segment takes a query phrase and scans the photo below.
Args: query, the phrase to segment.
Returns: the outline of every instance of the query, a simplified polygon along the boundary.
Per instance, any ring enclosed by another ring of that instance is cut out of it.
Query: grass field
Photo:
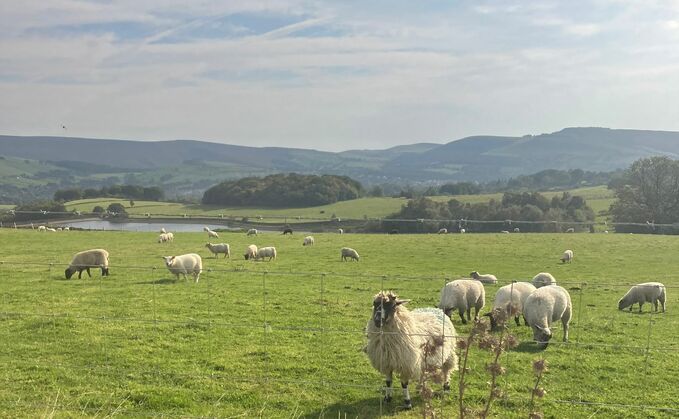
[[[333,215],[345,219],[380,218],[399,211],[402,205],[407,204],[407,199],[403,198],[381,197],[383,198],[364,198],[316,207],[271,209],[240,207],[220,207],[163,202],[141,201],[135,201],[134,207],[130,207],[129,200],[117,199],[90,199],[69,202],[66,207],[70,210],[90,211],[97,205],[105,208],[113,202],[119,202],[125,206],[128,213],[133,215],[154,214],[161,214],[173,216],[192,215],[199,215],[218,216],[222,214],[240,217],[245,216],[251,217],[258,216],[264,217],[263,222],[281,222],[280,217],[289,217],[288,221],[292,223],[297,218],[328,220]],[[570,190],[570,194],[582,196],[598,215],[602,211],[607,211],[614,198],[613,193],[604,186],[597,186]],[[453,198],[469,203],[487,202],[491,199],[502,199],[502,193],[494,194],[450,196],[439,196],[430,198],[439,201],[447,201]],[[545,197],[551,198],[564,192],[544,192]],[[606,216],[600,215],[596,221],[603,221]]]
[[[380,289],[393,289],[414,308],[436,305],[445,279],[461,277],[474,270],[496,274],[501,284],[487,286],[487,310],[498,287],[513,279],[526,280],[538,272],[550,271],[571,294],[574,306],[569,345],[561,344],[562,330],[554,326],[554,341],[543,353],[535,350],[529,328],[510,326],[523,343],[501,359],[508,372],[499,381],[506,395],[493,406],[496,417],[527,418],[532,380],[531,361],[544,356],[551,366],[543,381],[548,395],[538,403],[547,417],[663,418],[679,416],[676,390],[679,386],[679,273],[679,237],[611,234],[355,235],[317,234],[315,247],[301,247],[302,236],[223,234],[222,239],[232,245],[232,259],[212,259],[204,247],[206,235],[197,233],[177,233],[173,243],[157,244],[156,233],[108,232],[63,232],[55,233],[2,229],[0,233],[0,364],[0,417],[175,416],[319,418],[421,417],[422,399],[413,397],[414,411],[402,411],[402,393],[396,390],[392,404],[381,404],[382,377],[372,368],[363,352],[365,323],[369,320],[373,295]],[[616,302],[632,284],[659,279],[668,287],[667,313],[651,314],[646,304],[642,314],[617,311]],[[93,270],[93,278],[64,280],[63,272],[75,251],[104,246],[111,253],[111,275],[103,279]],[[200,252],[206,269],[198,283],[174,279],[162,265],[161,255]],[[472,351],[467,402],[479,408],[487,392],[489,353]],[[247,262],[240,255],[249,243],[277,246],[279,258],[271,262]],[[451,395],[433,402],[439,417],[457,417],[456,372]],[[339,247],[352,246],[362,255],[359,263],[339,261]],[[566,247],[575,250],[574,263],[561,265],[558,258]],[[465,335],[471,327],[453,319],[459,334]]]

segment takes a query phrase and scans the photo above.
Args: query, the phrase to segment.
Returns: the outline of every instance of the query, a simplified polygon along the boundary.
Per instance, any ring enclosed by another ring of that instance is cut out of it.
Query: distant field
[[[401,206],[407,203],[407,199],[403,198],[381,197],[383,198],[364,198],[316,207],[271,209],[239,207],[219,207],[200,205],[188,205],[176,203],[141,201],[135,201],[134,207],[129,207],[129,200],[115,199],[90,199],[69,202],[66,207],[70,210],[90,211],[97,205],[105,207],[114,202],[118,202],[124,205],[128,213],[133,215],[154,214],[162,214],[171,216],[194,215],[202,215],[217,216],[221,214],[240,217],[245,216],[251,217],[262,216],[264,221],[281,222],[280,217],[290,217],[289,222],[294,222],[296,217],[311,219],[328,220],[334,215],[338,217],[348,219],[381,218],[400,210]],[[574,195],[579,195],[584,197],[597,214],[601,211],[607,211],[614,198],[613,193],[604,186],[583,188],[568,191]],[[448,196],[437,196],[430,199],[445,202],[453,198],[463,202],[487,202],[491,199],[502,199],[502,194],[493,194]],[[564,192],[545,192],[544,195],[549,198]],[[279,217],[268,221],[267,217]]]
[[[177,233],[173,243],[156,244],[156,233],[108,232],[75,232],[40,233],[28,230],[0,229],[0,235],[0,417],[215,417],[336,418],[421,418],[423,402],[411,382],[414,411],[404,411],[396,376],[393,402],[381,403],[382,378],[370,365],[362,349],[365,343],[364,328],[371,314],[372,297],[379,289],[390,289],[410,300],[410,309],[436,305],[445,280],[466,275],[473,270],[496,274],[501,284],[486,286],[486,312],[498,287],[513,279],[526,280],[541,271],[551,272],[572,295],[573,309],[569,344],[561,344],[562,329],[553,325],[554,339],[546,351],[536,352],[529,327],[509,327],[522,343],[501,359],[508,372],[498,381],[505,395],[493,405],[494,418],[527,418],[532,380],[531,361],[543,357],[550,363],[543,382],[548,394],[537,405],[550,418],[676,418],[679,378],[679,258],[679,236],[580,234],[355,235],[317,234],[315,247],[301,247],[302,237],[267,234],[255,237],[226,232],[219,239],[232,244],[232,259],[212,259],[204,247],[205,233]],[[632,283],[659,279],[669,287],[666,314],[651,314],[647,303],[642,314],[618,311],[615,304]],[[111,276],[103,279],[95,269],[91,278],[64,280],[63,271],[75,251],[102,246],[111,252]],[[474,348],[469,365],[467,403],[478,409],[487,395],[489,355]],[[163,266],[160,256],[196,252],[203,256],[204,272],[198,283],[174,279]],[[240,254],[249,243],[277,246],[279,258],[271,262],[246,262]],[[452,394],[432,400],[438,417],[456,417],[458,372],[453,374]],[[339,248],[350,245],[361,254],[361,262],[339,262]],[[574,249],[576,259],[570,264],[561,264],[558,259],[565,248]],[[470,327],[452,319],[460,335],[468,334]]]

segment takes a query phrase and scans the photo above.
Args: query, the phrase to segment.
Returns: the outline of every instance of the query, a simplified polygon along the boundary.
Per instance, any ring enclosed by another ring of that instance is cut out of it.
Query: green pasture
[[[543,383],[548,395],[537,403],[548,418],[655,418],[676,417],[679,382],[679,258],[679,236],[603,234],[361,235],[314,234],[316,245],[302,248],[302,237],[268,233],[254,237],[224,232],[219,239],[232,245],[231,259],[213,259],[205,247],[206,233],[177,233],[173,243],[158,244],[156,233],[79,231],[44,233],[28,230],[0,229],[0,417],[207,417],[326,418],[422,417],[423,402],[412,384],[414,410],[404,412],[397,380],[392,404],[381,403],[382,378],[370,365],[362,349],[366,341],[363,330],[371,314],[372,296],[380,289],[394,290],[414,308],[436,305],[444,282],[477,271],[496,274],[501,284],[487,286],[486,312],[498,287],[512,280],[528,280],[538,272],[550,271],[571,294],[574,308],[569,344],[561,344],[562,330],[555,324],[553,344],[541,353],[533,347],[529,327],[509,326],[522,343],[501,358],[508,372],[499,380],[504,393],[492,410],[497,418],[527,418],[529,407],[533,360],[544,356],[551,365]],[[616,302],[632,284],[660,280],[668,287],[667,313],[651,314],[647,303],[642,314],[617,311]],[[64,280],[64,270],[75,252],[102,246],[111,254],[111,276],[102,279],[95,269],[91,278]],[[489,353],[472,350],[466,400],[471,407],[480,407],[487,394]],[[197,252],[203,256],[204,270],[199,282],[176,280],[162,265],[161,256]],[[457,373],[453,374],[452,393],[432,401],[438,417],[457,417]],[[269,262],[244,261],[242,252],[250,244],[277,246],[279,259]],[[353,246],[361,255],[360,262],[340,262],[339,248]],[[572,248],[576,257],[570,265],[558,262],[563,249]],[[460,336],[471,329],[452,318]]]

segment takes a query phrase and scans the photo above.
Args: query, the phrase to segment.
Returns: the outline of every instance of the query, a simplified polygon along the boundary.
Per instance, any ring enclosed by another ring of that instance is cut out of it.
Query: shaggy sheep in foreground
[[[256,255],[255,254],[255,259],[262,259],[267,258],[270,262],[273,258],[275,260],[277,256],[277,252],[275,247],[263,247],[258,249]]]
[[[67,269],[65,271],[65,275],[66,279],[70,279],[75,272],[78,271],[78,279],[81,279],[81,274],[84,269],[87,273],[89,277],[91,277],[90,268],[94,267],[97,268],[101,268],[102,277],[109,275],[109,253],[103,249],[92,249],[84,251],[75,254]]]
[[[194,278],[195,282],[198,282],[200,274],[202,271],[202,259],[198,254],[192,253],[176,256],[167,256],[163,257],[167,268],[172,274],[176,275],[176,279],[179,280],[179,275],[182,274],[185,280],[187,279],[186,275],[191,273]]]
[[[633,307],[634,303],[639,304],[639,311],[641,314],[643,304],[648,302],[654,305],[655,312],[658,312],[658,302],[661,303],[662,312],[665,312],[666,292],[666,288],[661,282],[648,282],[633,286],[618,302],[618,309],[623,310],[628,307],[631,312]]]
[[[386,386],[385,403],[392,400],[392,382],[394,373],[399,375],[403,392],[405,409],[412,409],[412,404],[408,388],[409,380],[418,380],[425,371],[437,382],[442,382],[444,390],[449,390],[451,372],[458,369],[458,362],[455,350],[456,330],[449,318],[440,310],[435,308],[408,310],[404,305],[410,300],[402,300],[392,292],[381,291],[374,297],[372,317],[368,322],[366,329],[368,342],[365,351],[373,367],[385,376]]]
[[[526,282],[515,282],[501,287],[496,293],[492,311],[486,315],[490,318],[491,326],[491,330],[497,331],[498,327],[496,320],[493,313],[497,309],[506,311],[508,318],[514,316],[517,327],[520,325],[520,316],[523,312],[524,304],[527,298],[536,288],[533,284]],[[528,324],[524,319],[526,326]]]
[[[303,241],[303,246],[310,246],[314,245],[314,237],[312,236],[306,236]]]
[[[482,275],[477,272],[478,271],[474,271],[470,273],[470,275],[473,279],[477,280],[485,284],[495,284],[497,283],[497,279],[495,275],[489,274],[484,274]]]
[[[442,309],[450,318],[453,310],[457,309],[463,324],[466,324],[471,319],[470,315],[472,306],[475,310],[475,319],[478,319],[478,314],[485,304],[485,290],[482,283],[476,280],[470,279],[460,279],[449,282],[442,288],[440,302],[438,308]],[[467,319],[464,315],[466,311]]]
[[[524,303],[524,318],[532,328],[534,340],[538,342],[538,348],[545,349],[553,335],[550,327],[553,321],[561,320],[564,332],[563,341],[568,342],[568,335],[569,323],[572,316],[572,305],[570,296],[567,290],[557,285],[551,285],[539,288],[528,296]]]
[[[574,256],[572,250],[565,250],[561,258],[562,263],[571,263],[572,260]]]
[[[245,252],[244,255],[245,260],[253,260],[257,257],[258,249],[256,245],[252,244],[247,247]]]
[[[343,247],[341,250],[341,260],[345,262],[347,258],[349,258],[353,260],[359,261],[360,257],[356,250],[347,247]]]
[[[219,253],[223,253],[225,258],[228,256],[230,259],[230,248],[229,244],[225,243],[214,244],[207,242],[209,243],[206,243],[205,247],[209,249],[211,253],[213,253],[215,258],[217,258]]]
[[[534,276],[531,282],[536,288],[540,288],[540,287],[552,285],[556,285],[556,279],[549,273],[545,272],[541,272]]]

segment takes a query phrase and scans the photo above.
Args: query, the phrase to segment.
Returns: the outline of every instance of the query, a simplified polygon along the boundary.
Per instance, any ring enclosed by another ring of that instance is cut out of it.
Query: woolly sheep
[[[495,284],[497,283],[497,279],[495,275],[489,274],[484,274],[482,275],[477,272],[478,271],[474,271],[470,273],[470,275],[473,279],[477,280],[485,284]]]
[[[499,233],[507,234],[511,233],[510,232],[506,230],[503,230]]]
[[[209,229],[207,230],[208,236],[208,238],[219,238],[219,236],[217,232]]]
[[[168,232],[166,233],[167,241],[172,242],[174,238],[174,234],[172,232]]]
[[[263,247],[258,249],[256,255],[255,254],[255,259],[263,259],[267,257],[270,262],[273,258],[275,260],[277,255],[276,248],[274,247]]]
[[[572,250],[565,250],[561,258],[562,263],[567,263],[565,262],[571,263],[572,260],[574,256]]]
[[[482,283],[476,280],[470,279],[460,279],[449,282],[442,288],[441,293],[440,302],[438,308],[442,309],[450,318],[454,309],[457,309],[463,324],[466,324],[470,319],[471,308],[474,307],[475,311],[475,319],[478,319],[478,314],[485,305],[485,290]],[[467,319],[464,315],[466,311]]]
[[[37,230],[40,232],[41,231],[46,231],[46,226],[42,225],[38,226]]]
[[[247,236],[255,235],[259,234],[258,233],[257,229],[252,228],[247,231]]]
[[[215,258],[217,258],[219,253],[223,253],[225,258],[228,256],[230,259],[230,248],[229,244],[225,243],[213,244],[208,242],[205,246],[206,247],[213,253]]]
[[[647,302],[652,303],[656,313],[658,310],[658,302],[661,302],[662,312],[665,312],[666,292],[666,288],[661,282],[648,282],[633,286],[618,302],[618,309],[623,310],[628,307],[630,311],[632,311],[632,307],[635,303],[639,303],[639,311],[641,314],[643,304]]]
[[[78,271],[78,279],[81,279],[81,274],[84,269],[87,273],[89,277],[91,277],[90,268],[94,267],[102,269],[101,270],[102,277],[109,275],[109,253],[103,249],[89,249],[91,250],[82,251],[75,254],[65,272],[66,279],[70,279],[75,272]]]
[[[563,288],[557,285],[551,285],[543,287],[537,289],[526,298],[523,308],[524,318],[532,328],[534,340],[538,342],[538,348],[545,349],[553,335],[550,327],[553,321],[561,320],[564,334],[563,339],[564,343],[568,341],[568,334],[569,324],[572,314],[572,305],[569,293]]]
[[[304,238],[303,245],[304,246],[309,246],[314,245],[314,237],[312,236],[307,236]]]
[[[460,234],[462,234],[466,233],[466,230],[463,228],[460,229]]]
[[[496,293],[492,312],[487,314],[490,319],[492,330],[497,330],[498,326],[493,313],[497,310],[504,310],[508,317],[514,316],[516,325],[520,325],[520,316],[523,312],[524,303],[526,299],[536,288],[533,284],[526,282],[516,282],[503,286]]]
[[[443,228],[439,229],[437,234],[447,234],[448,232],[446,228]]]
[[[202,271],[202,259],[198,254],[192,253],[176,256],[167,256],[163,257],[167,268],[172,274],[176,275],[176,279],[179,280],[179,275],[182,274],[185,280],[187,279],[186,274],[192,274],[196,283],[198,282],[200,274]]]
[[[568,228],[566,231],[566,233],[574,233],[575,229],[574,231],[574,228]]]
[[[290,227],[286,228],[285,228],[282,233],[284,235],[288,234],[292,235],[293,233],[293,232],[292,228],[288,228]]]
[[[54,229],[56,228],[46,227],[46,231],[52,232],[56,232],[58,230]]]
[[[359,261],[360,257],[356,250],[347,247],[343,247],[341,250],[341,260],[345,262],[347,258],[353,259],[351,260]]]
[[[244,255],[245,260],[253,260],[257,257],[258,249],[256,245],[252,244],[247,247],[245,252]]]
[[[70,227],[65,227],[64,226],[63,231],[70,231]]]
[[[337,233],[341,235],[342,234],[344,234],[344,230],[341,228],[340,227],[337,231]]]
[[[374,297],[372,317],[367,323],[366,332],[368,340],[365,351],[373,367],[385,376],[386,387],[385,402],[392,401],[392,382],[394,373],[399,375],[403,392],[405,409],[412,409],[412,404],[408,388],[409,380],[420,380],[424,370],[437,382],[443,382],[443,390],[450,390],[450,373],[458,369],[458,362],[455,350],[456,331],[450,319],[439,309],[431,308],[408,310],[404,305],[410,300],[402,300],[392,292],[381,291]]]
[[[531,282],[536,288],[552,285],[556,285],[556,279],[549,273],[545,272],[541,272],[534,276]]]
[[[160,233],[158,237],[158,243],[162,243],[167,241],[167,234],[165,233]]]
[[[520,228],[517,227],[513,229],[513,232],[516,233],[520,233]]]

